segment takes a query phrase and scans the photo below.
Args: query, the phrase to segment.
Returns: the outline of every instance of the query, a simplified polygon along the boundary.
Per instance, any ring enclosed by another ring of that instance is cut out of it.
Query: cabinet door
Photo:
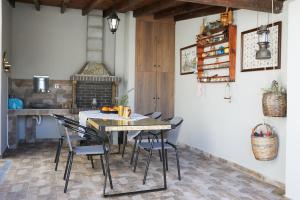
[[[136,74],[135,99],[135,112],[139,113],[140,114],[147,114],[155,111],[156,109],[156,84],[157,80],[156,76],[156,72],[137,72]]]
[[[159,23],[158,31],[157,36],[157,71],[160,72],[174,72],[175,49],[175,24],[173,23]]]
[[[163,112],[162,113],[162,119],[173,117],[174,113],[174,73],[166,72],[158,72],[157,75],[157,111]]]
[[[150,21],[137,20],[136,25],[136,70],[142,72],[152,72],[156,71],[156,66],[155,68],[156,62],[156,32],[157,32],[155,23]]]

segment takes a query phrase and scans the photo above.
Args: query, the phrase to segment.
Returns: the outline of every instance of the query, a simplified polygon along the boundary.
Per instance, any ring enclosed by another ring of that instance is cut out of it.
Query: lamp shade
[[[119,18],[115,11],[112,11],[112,12],[108,17],[107,19],[108,23],[110,29],[113,34],[117,31],[120,19]]]

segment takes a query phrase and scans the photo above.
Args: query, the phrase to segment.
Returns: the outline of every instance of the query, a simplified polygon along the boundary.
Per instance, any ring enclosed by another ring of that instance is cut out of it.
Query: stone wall
[[[31,108],[31,105],[37,103],[49,104],[51,108],[71,108],[72,102],[72,85],[71,81],[65,80],[50,80],[50,93],[33,93],[33,81],[30,79],[10,79],[9,87],[9,96],[19,98],[23,100],[25,108]]]
[[[79,82],[81,81],[77,82],[77,91],[76,100],[78,108],[89,108],[91,107],[92,99],[95,98],[97,99],[98,107],[104,106],[113,104],[112,103],[112,83],[104,82]]]

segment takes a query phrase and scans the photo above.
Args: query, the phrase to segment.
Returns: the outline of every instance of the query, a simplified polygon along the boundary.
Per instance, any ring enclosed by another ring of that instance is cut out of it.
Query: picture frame
[[[183,75],[192,74],[196,72],[197,70],[197,44],[193,44],[182,48],[180,50],[180,74]]]
[[[269,49],[270,49],[272,55],[271,59],[263,60],[256,60],[255,58],[256,50],[258,50],[257,40],[258,40],[257,32],[257,28],[252,29],[245,31],[241,33],[241,72],[261,71],[268,70],[273,70],[281,68],[281,48],[282,22],[281,21],[271,24],[267,25],[270,31],[269,37],[270,45]]]

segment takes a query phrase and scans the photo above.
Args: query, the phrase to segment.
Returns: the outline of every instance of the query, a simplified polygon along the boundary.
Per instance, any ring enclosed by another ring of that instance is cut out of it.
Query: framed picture
[[[192,74],[197,71],[197,45],[195,44],[180,49],[180,74],[183,75],[188,74]]]
[[[264,70],[281,69],[281,39],[282,25],[282,21],[274,23],[274,27],[272,24],[267,25],[270,31],[269,38],[269,49],[271,52],[271,58],[264,60],[257,60],[255,57],[258,49],[257,40],[258,42],[257,28],[245,31],[241,33],[241,72],[243,72]]]

